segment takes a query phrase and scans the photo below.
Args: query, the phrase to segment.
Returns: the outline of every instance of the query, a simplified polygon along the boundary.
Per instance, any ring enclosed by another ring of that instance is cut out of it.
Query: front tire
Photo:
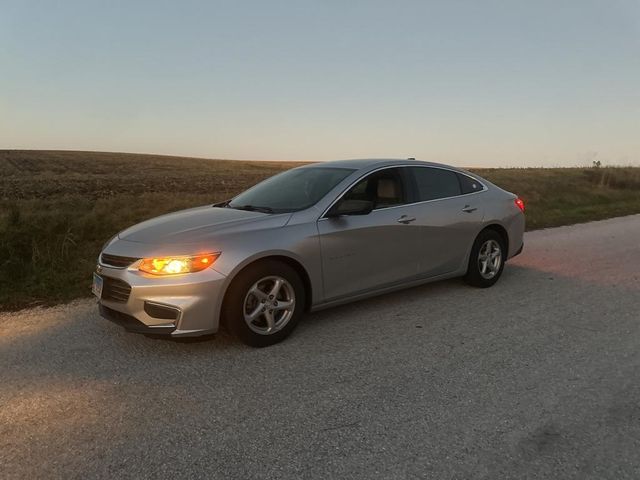
[[[464,280],[470,285],[481,288],[487,288],[495,284],[501,276],[506,258],[506,248],[503,239],[498,233],[493,230],[484,230],[478,236],[475,241],[470,254],[468,270]]]
[[[246,344],[253,347],[266,347],[282,341],[293,331],[303,314],[305,302],[305,290],[301,279],[295,270],[284,263],[273,260],[265,260],[249,266],[239,273],[232,283],[223,305],[223,320],[230,331]]]

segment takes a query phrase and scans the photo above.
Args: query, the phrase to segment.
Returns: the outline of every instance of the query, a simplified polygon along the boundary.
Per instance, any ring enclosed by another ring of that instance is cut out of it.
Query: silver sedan
[[[181,337],[215,333],[222,324],[249,345],[261,347],[279,342],[290,334],[304,313],[432,281],[461,276],[474,287],[489,287],[499,279],[507,259],[520,253],[523,247],[524,204],[518,197],[469,172],[445,165],[411,160],[381,160],[369,159],[329,162],[308,165],[279,173],[226,202],[186,210],[151,219],[120,232],[103,247],[94,276],[93,291],[98,296],[101,315],[134,332]]]

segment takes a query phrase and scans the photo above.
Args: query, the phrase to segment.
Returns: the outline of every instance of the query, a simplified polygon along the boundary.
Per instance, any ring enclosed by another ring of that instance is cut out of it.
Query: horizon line
[[[74,149],[51,149],[43,148],[39,149],[27,148],[0,148],[0,152],[48,152],[71,153],[111,154],[120,155],[133,155],[163,157],[181,159],[191,159],[213,161],[248,162],[281,163],[321,163],[334,160],[309,160],[263,159],[229,158],[224,158],[208,157],[193,155],[181,155],[161,153],[154,153],[135,151],[76,150]],[[461,166],[458,168],[469,169],[561,169],[584,168],[640,168],[640,165],[607,164],[603,165],[596,167],[592,165],[552,166]],[[432,160],[424,160],[413,157],[407,157],[372,156],[370,157],[346,158],[336,158],[335,160],[347,160],[375,158],[401,160],[410,158],[420,161],[426,161],[434,163],[444,163]]]

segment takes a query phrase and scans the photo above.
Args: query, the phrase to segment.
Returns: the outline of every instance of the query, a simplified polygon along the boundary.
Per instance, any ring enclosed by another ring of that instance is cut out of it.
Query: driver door
[[[318,227],[322,258],[325,301],[362,293],[416,277],[419,272],[419,262],[416,254],[417,240],[420,230],[412,219],[410,209],[407,205],[408,189],[403,168],[392,167],[369,174],[348,191],[333,207],[346,200],[366,200],[374,202],[374,210],[365,215],[349,215],[318,219]]]

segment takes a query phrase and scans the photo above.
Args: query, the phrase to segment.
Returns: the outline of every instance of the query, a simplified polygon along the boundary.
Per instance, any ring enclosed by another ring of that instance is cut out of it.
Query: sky
[[[184,1],[0,0],[0,148],[87,150],[152,153],[217,158],[273,160],[321,160],[351,158],[415,158],[464,166],[584,166],[597,159],[604,165],[640,165],[640,1],[544,0],[461,1],[396,0]]]

